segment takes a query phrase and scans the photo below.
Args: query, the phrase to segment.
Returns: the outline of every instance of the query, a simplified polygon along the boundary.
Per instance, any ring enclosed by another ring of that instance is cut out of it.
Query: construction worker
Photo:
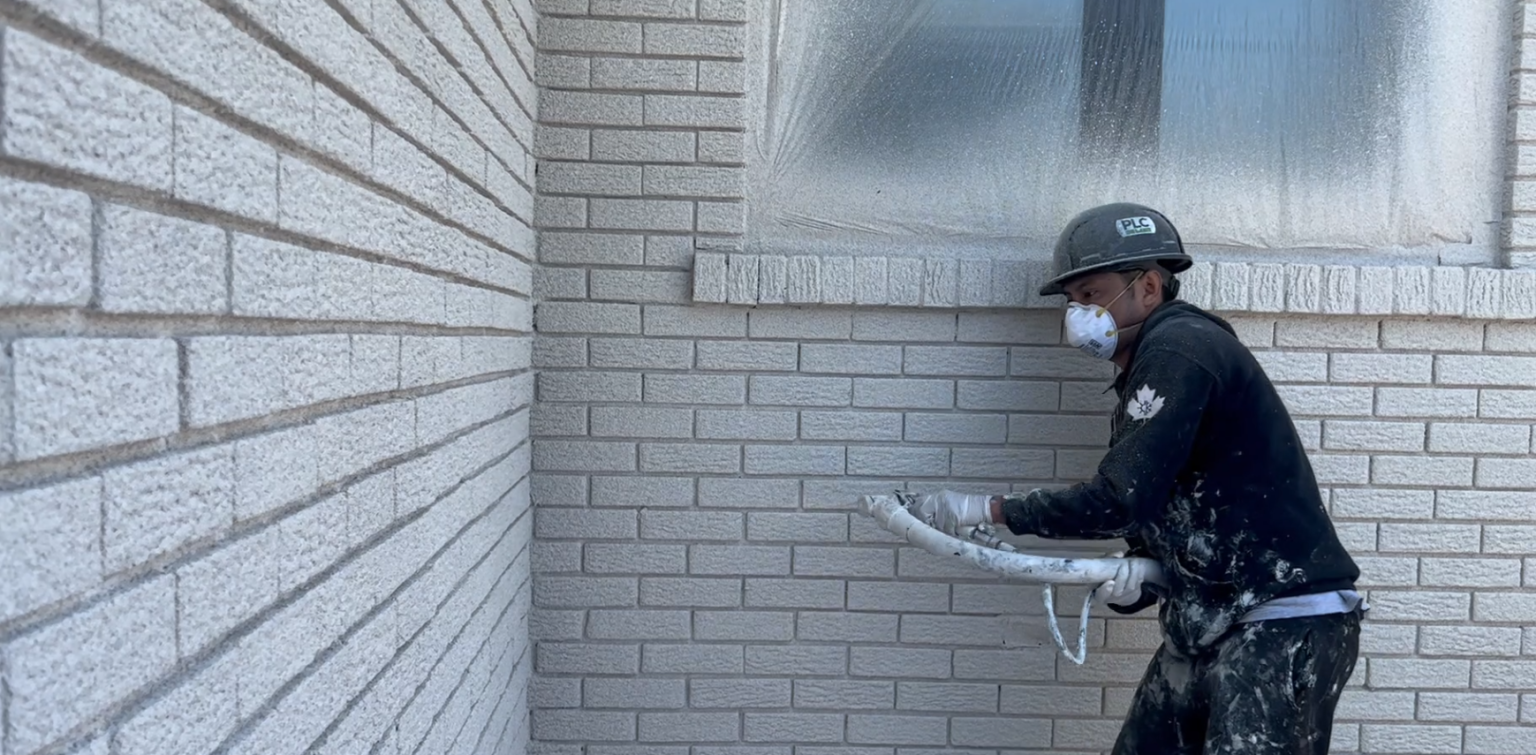
[[[1172,222],[1152,208],[1120,202],[1088,210],[1071,219],[1055,247],[1055,277],[1039,289],[1042,295],[1066,295],[1065,331],[1069,344],[1119,367],[1109,449],[1093,478],[1062,490],[988,496],[945,492],[919,497],[919,513],[952,535],[981,523],[1004,524],[1013,534],[1065,539],[1126,539],[1129,555],[1147,557],[1161,566],[1163,585],[1149,582],[1138,558],[1099,588],[1117,613],[1136,613],[1158,602],[1163,642],[1148,666],[1113,750],[1114,755],[1273,753],[1323,755],[1328,752],[1335,705],[1355,666],[1364,601],[1354,588],[1360,571],[1336,535],[1291,416],[1264,371],[1225,320],[1177,299],[1179,273],[1193,264]]]

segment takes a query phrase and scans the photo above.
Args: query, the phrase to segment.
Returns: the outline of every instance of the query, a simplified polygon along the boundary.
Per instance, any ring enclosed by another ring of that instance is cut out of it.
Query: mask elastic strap
[[[1138,270],[1137,274],[1133,278],[1121,292],[1108,303],[1099,307],[1100,313],[1107,313],[1108,307],[1112,305],[1135,285],[1139,278],[1143,276],[1146,270]],[[1136,323],[1116,328],[1114,333],[1118,334],[1132,328],[1139,327],[1145,320]]]

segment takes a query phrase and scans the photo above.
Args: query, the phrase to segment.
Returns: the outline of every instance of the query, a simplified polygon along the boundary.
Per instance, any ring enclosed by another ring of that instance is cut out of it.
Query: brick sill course
[[[1203,262],[1181,275],[1181,298],[1210,311],[1231,312],[1454,317],[1485,320],[1536,320],[1536,270],[1440,266],[1366,266],[1283,263]],[[698,251],[694,260],[692,297],[694,302],[745,305],[839,305],[928,308],[1060,308],[1061,297],[1040,297],[1034,293],[1049,274],[1050,264],[1044,261],[1006,261],[905,257],[843,257],[762,255]]]

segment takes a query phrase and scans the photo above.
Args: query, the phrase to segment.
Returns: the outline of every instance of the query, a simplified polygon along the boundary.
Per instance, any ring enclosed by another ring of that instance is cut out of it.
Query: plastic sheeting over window
[[[1328,250],[1357,258],[1423,257],[1470,261],[1491,259],[1500,212],[1511,10],[1499,0],[776,0],[768,4],[757,54],[756,115],[750,130],[749,248],[765,253],[914,254],[1024,258],[1045,256],[1068,216],[1107,201],[1140,201],[1166,211],[1193,245],[1249,257],[1284,250]]]

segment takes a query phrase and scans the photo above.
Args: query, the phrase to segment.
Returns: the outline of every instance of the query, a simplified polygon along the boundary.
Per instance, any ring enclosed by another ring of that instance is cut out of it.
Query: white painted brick
[[[534,295],[538,300],[559,299],[583,299],[587,297],[587,271],[582,269],[541,267],[534,272]]]
[[[820,412],[806,411],[801,414],[801,436],[807,439],[825,440],[899,441],[902,437],[903,417],[900,413],[880,412]]]
[[[1389,523],[1380,524],[1380,551],[1387,552],[1447,553],[1476,553],[1480,550],[1481,532],[1477,525]]]
[[[1359,451],[1391,451],[1408,452],[1425,450],[1426,426],[1421,423],[1377,422],[1360,422],[1341,420],[1328,420],[1323,423],[1323,448],[1330,450]]]
[[[647,336],[740,337],[747,335],[747,313],[739,310],[718,307],[647,305],[644,309],[644,331]]]
[[[792,713],[764,713],[754,712],[743,715],[744,727],[743,742],[810,742],[823,743],[835,751],[842,751],[836,744],[843,741],[844,724],[843,715],[834,714]],[[816,752],[819,748],[807,745],[798,745],[795,749],[810,753]]]
[[[1476,389],[1392,388],[1381,388],[1376,391],[1376,415],[1384,417],[1408,417],[1423,418],[1464,417],[1468,418],[1477,416],[1478,398]]]
[[[794,411],[735,410],[699,410],[697,414],[696,436],[703,439],[742,440],[793,440],[797,434],[797,419]]]
[[[99,250],[100,308],[116,312],[222,314],[227,305],[225,272],[228,253],[228,240],[223,229],[108,204],[102,210]]]
[[[1419,694],[1417,716],[1423,721],[1464,722],[1477,722],[1492,723],[1517,721],[1519,698],[1516,694],[1480,693],[1426,692]]]
[[[1511,386],[1536,387],[1536,357],[1448,355],[1436,355],[1436,379],[1438,383],[1480,386]]]
[[[101,580],[101,479],[93,477],[85,479],[0,495],[0,519],[8,523],[0,532],[0,568],[11,577],[5,590],[0,591],[0,621],[7,621],[96,585]]]
[[[647,374],[644,380],[644,398],[645,402],[694,404],[742,405],[746,403],[747,383],[745,377],[734,375],[681,375]]]
[[[1299,416],[1368,416],[1372,415],[1373,393],[1371,388],[1363,387],[1301,386],[1283,385],[1276,388],[1291,414]]]
[[[795,304],[820,302],[821,296],[821,266],[819,257],[806,255],[789,257],[787,264],[785,298],[787,303]],[[704,147],[701,143],[701,160]]]
[[[719,370],[762,371],[794,371],[798,364],[798,349],[796,344],[773,342],[744,342],[700,341],[696,347],[697,358],[696,362],[698,369]]]
[[[923,281],[922,302],[925,307],[954,307],[958,304],[959,260],[933,259],[926,260]]]
[[[1437,501],[1435,514],[1437,518],[1453,519],[1536,521],[1536,492],[1442,490],[1436,492]]]
[[[1464,313],[1467,305],[1467,279],[1466,270],[1455,267],[1436,266],[1432,269],[1432,287],[1431,312],[1436,315],[1449,316],[1458,316]]]
[[[1486,350],[1491,351],[1530,353],[1536,351],[1536,325],[1521,323],[1494,322],[1487,325],[1486,338]]]
[[[1243,263],[1216,263],[1214,277],[1215,284],[1212,308],[1217,311],[1243,311],[1249,309],[1249,292],[1250,266]]]
[[[686,640],[690,634],[689,621],[689,612],[672,610],[594,610],[589,614],[587,631],[589,638],[603,640]]]
[[[547,263],[564,264],[604,264],[637,265],[644,263],[644,237],[636,235],[593,233],[576,233],[552,231],[541,233],[539,247],[540,260]]]
[[[983,381],[961,380],[957,382],[956,406],[961,409],[1007,411],[1048,412],[1056,410],[1059,404],[1061,388],[1055,383],[1020,381]],[[1067,411],[1076,407],[1062,406]],[[1097,387],[1095,392],[1102,392],[1102,387]]]
[[[1448,559],[1424,558],[1420,567],[1420,584],[1429,587],[1519,587],[1521,575],[1521,564],[1518,560],[1482,559]],[[1476,605],[1473,616],[1477,616]]]
[[[593,58],[590,65],[591,86],[599,89],[622,90],[693,91],[697,88],[698,76],[698,62],[690,60],[615,58]]]
[[[543,161],[540,166],[538,186],[541,192],[560,194],[595,194],[613,196],[640,195],[642,171],[641,166],[579,162]]]
[[[1536,391],[1528,390],[1482,390],[1481,395],[1480,416],[1487,418],[1504,419],[1536,419]]]
[[[1502,271],[1494,269],[1474,268],[1467,271],[1466,291],[1467,295],[1465,315],[1472,318],[1491,319],[1499,317],[1503,307]]]
[[[1337,353],[1330,356],[1329,379],[1334,382],[1343,383],[1409,384],[1429,384],[1432,378],[1433,356],[1425,354],[1377,354]]]
[[[983,443],[1000,444],[1006,440],[1008,433],[1008,420],[1004,415],[986,414],[932,414],[910,413],[906,415],[905,439],[914,442],[945,443]]]
[[[685,196],[733,198],[742,196],[744,174],[741,168],[680,165],[646,165],[644,169],[644,192],[649,195]]]
[[[1523,319],[1536,318],[1536,270],[1504,270],[1503,275],[1504,295],[1501,316],[1507,319]]]
[[[1515,755],[1536,750],[1536,729],[1525,727],[1467,726],[1463,741],[1464,752],[1477,755]]]
[[[904,343],[929,341],[946,342],[955,340],[956,330],[956,315],[952,313],[926,312],[854,312],[852,323],[854,340],[881,341],[897,341]]]
[[[1479,351],[1482,345],[1484,327],[1483,323],[1448,320],[1385,320],[1382,324],[1382,346],[1391,349],[1430,351]]]
[[[1273,382],[1327,382],[1329,354],[1320,352],[1300,352],[1261,351],[1253,353],[1261,367]]]
[[[808,373],[861,374],[899,374],[902,370],[902,348],[898,346],[876,346],[808,343],[800,347],[800,371]]]
[[[1531,547],[1536,541],[1536,526],[1489,525],[1485,527],[1483,552],[1491,554],[1519,554],[1536,549]]]
[[[1384,557],[1355,555],[1355,560],[1361,570],[1361,576],[1358,581],[1359,586],[1378,588],[1383,587],[1415,587],[1418,583],[1418,560],[1412,557]],[[1417,634],[1413,627],[1409,627],[1411,636],[1404,640],[1403,652],[1411,653],[1415,652]],[[1391,637],[1373,637],[1372,642],[1391,643]]]
[[[848,540],[848,521],[846,515],[839,513],[802,513],[752,512],[747,514],[747,534],[750,541],[785,541],[793,543],[806,543],[821,542],[842,543]],[[796,484],[793,491],[794,506],[799,504],[799,488]],[[841,591],[839,587],[839,608],[841,599]]]
[[[1050,451],[1013,448],[955,448],[953,454],[951,473],[956,477],[1044,479],[1051,477],[1052,464],[1060,464],[1058,477],[1075,477],[1067,472],[1066,463],[1057,459]],[[1088,458],[1094,460],[1084,465],[1089,469],[1094,469],[1098,457],[1102,456],[1101,449],[1089,453]],[[1063,460],[1068,452],[1061,452]]]
[[[1286,287],[1285,274],[1285,265],[1274,263],[1249,264],[1250,276],[1250,287],[1247,311],[1258,312],[1279,312],[1284,310],[1285,291]]]
[[[1369,663],[1369,684],[1373,689],[1466,689],[1470,684],[1471,661],[1410,658],[1370,658]]]
[[[844,604],[845,582],[841,580],[823,579],[747,579],[745,587],[745,605],[750,607],[773,608],[843,609]]]
[[[813,475],[820,476],[844,474],[846,468],[844,448],[839,446],[786,445],[750,446],[746,448],[745,469],[748,474],[781,475]]]
[[[212,750],[233,731],[238,721],[237,688],[239,669],[234,656],[226,655],[188,680],[183,681],[171,691],[128,720],[117,733],[113,740],[118,751],[127,755],[145,755],[179,750],[183,751]]]
[[[854,304],[858,293],[855,259],[850,257],[827,257],[822,260],[820,267],[820,279],[821,301],[828,304]]]
[[[174,195],[179,199],[266,223],[275,223],[277,218],[278,157],[274,149],[219,122],[182,106],[177,106],[174,115]]]
[[[952,672],[952,652],[948,649],[936,649],[881,647],[856,647],[852,647],[849,659],[849,672],[856,677],[882,677],[938,679],[949,678]]]
[[[672,438],[691,438],[693,434],[693,417],[692,410],[681,408],[599,406],[591,408],[591,436],[598,437]]]
[[[1359,292],[1358,313],[1364,315],[1385,315],[1394,314],[1395,268],[1387,267],[1363,266],[1358,268],[1359,274],[1358,288]]]
[[[636,451],[634,443],[561,441],[536,441],[533,448],[534,468],[543,471],[633,471],[636,467]]]
[[[234,447],[235,518],[240,521],[256,517],[309,495],[319,487],[316,435],[311,426],[300,426],[239,440]]]
[[[592,303],[588,302],[543,302],[537,307],[538,327],[541,331],[553,333],[570,332],[637,334],[641,332],[641,311],[639,306],[627,304]]]
[[[1336,713],[1339,718],[1351,720],[1382,721],[1415,721],[1415,692],[1383,691],[1364,689],[1346,689],[1341,693]]]
[[[1491,689],[1524,690],[1529,688],[1529,681],[1536,670],[1536,661],[1514,661],[1479,660],[1473,661],[1472,684],[1473,689]]]
[[[644,101],[641,95],[607,94],[547,89],[540,92],[539,105],[540,124],[610,126],[638,126],[644,123]]]
[[[1347,518],[1380,519],[1428,519],[1433,517],[1435,512],[1435,492],[1428,490],[1374,489],[1354,489],[1346,488],[1334,490],[1332,498],[1332,511],[1334,515]]]
[[[629,302],[652,302],[681,303],[691,300],[689,273],[662,271],[610,270],[598,269],[590,271],[590,298]]]
[[[1431,313],[1431,269],[1426,267],[1400,267],[1394,269],[1393,304],[1394,313],[1401,315],[1426,315]]]
[[[1473,459],[1452,457],[1396,456],[1377,456],[1372,458],[1372,470],[1371,481],[1375,484],[1417,486],[1471,486],[1473,477]]]
[[[1357,310],[1357,268],[1352,265],[1325,266],[1322,271],[1321,290],[1321,311],[1326,314],[1355,314]],[[1389,314],[1391,311],[1379,313]]]
[[[1463,592],[1385,591],[1375,590],[1370,593],[1369,601],[1377,618],[1389,621],[1404,621],[1465,623],[1470,617],[1471,596]]]
[[[883,257],[859,257],[854,260],[854,301],[859,304],[885,304],[889,289],[887,277],[888,261]]]
[[[643,577],[640,586],[640,604],[648,606],[708,607],[720,608],[740,606],[742,593],[742,579]],[[721,673],[740,672],[742,651],[737,646],[732,653],[715,654],[728,648],[713,646],[679,646],[666,653],[664,661],[652,661],[652,650],[647,649],[645,665],[647,672],[682,673],[687,671],[679,668],[689,660],[687,653],[693,651],[693,660],[701,661],[700,666],[726,667],[724,671],[701,669],[701,673]]]
[[[750,336],[755,339],[844,340],[850,338],[852,331],[852,318],[850,313],[817,309],[758,309],[749,314]]]
[[[217,550],[177,570],[179,615],[177,624],[183,657],[197,654],[215,642],[226,632],[273,602],[279,594],[279,567],[289,555],[282,552],[277,528],[267,528]]]
[[[1378,322],[1370,319],[1340,318],[1289,318],[1280,320],[1276,325],[1275,345],[1282,347],[1324,348],[1375,348],[1378,343]]]
[[[32,459],[169,435],[180,429],[177,344],[169,339],[132,338],[110,339],[45,338],[18,340],[12,344],[14,449],[17,460]]]
[[[1061,347],[1047,348],[1025,347],[1012,347],[1011,352],[1010,374],[1017,377],[1101,379],[1107,381],[1112,378],[1114,368],[1110,363],[1095,359],[1075,349]]]
[[[1536,458],[1483,458],[1477,460],[1476,486],[1482,488],[1503,488],[1515,490],[1525,490],[1530,488],[1532,480],[1536,480]]]
[[[698,17],[702,20],[735,21],[748,21],[747,6],[744,0],[698,0]]]
[[[694,229],[694,204],[688,201],[649,199],[591,199],[589,207],[589,223],[592,228],[650,231],[690,231]]]
[[[925,268],[922,258],[895,257],[888,260],[887,296],[886,303],[893,306],[917,306],[921,303]]]
[[[695,57],[741,57],[745,51],[745,28],[738,25],[647,23],[645,27],[645,53],[650,54]]]
[[[847,451],[847,473],[851,475],[874,476],[923,477],[941,477],[949,474],[950,468],[949,450],[945,448],[876,446],[872,447],[850,447]]]
[[[591,132],[591,159],[598,160],[628,162],[689,162],[693,160],[697,149],[702,149],[701,136],[688,132],[655,132],[597,129]],[[575,159],[586,159],[585,154]]]
[[[716,128],[740,128],[744,122],[744,100],[740,98],[694,95],[646,94],[644,98],[644,126]]]
[[[35,752],[74,729],[84,725],[173,668],[176,661],[174,579],[167,575],[152,579],[6,644],[9,742],[16,752]],[[124,646],[133,646],[135,652],[121,652]]]
[[[1429,450],[1436,453],[1468,453],[1523,454],[1530,450],[1531,429],[1529,425],[1452,423],[1434,423],[1430,425]]]
[[[717,508],[795,508],[800,505],[800,480],[721,479],[717,477],[706,477],[699,481],[699,505]]]
[[[848,378],[820,377],[801,377],[752,375],[750,381],[750,399],[752,404],[762,404],[809,407],[836,406],[849,406],[853,391],[853,381]]]
[[[741,471],[741,448],[735,445],[646,443],[639,446],[640,470],[647,472],[698,473],[731,473]]]
[[[6,129],[2,139],[6,155],[100,178],[167,193],[172,189],[172,103],[166,95],[13,27],[4,31],[4,93]]]
[[[1008,374],[1008,353],[1005,347],[972,347],[910,346],[905,349],[904,372],[911,375],[978,376],[1002,376]]]
[[[639,23],[603,20],[550,17],[541,20],[538,40],[541,50],[560,51],[642,53],[642,27]]]
[[[90,198],[84,193],[3,178],[0,182],[0,248],[5,250],[0,262],[0,305],[33,306],[83,306],[90,301],[92,282],[92,207]]]

